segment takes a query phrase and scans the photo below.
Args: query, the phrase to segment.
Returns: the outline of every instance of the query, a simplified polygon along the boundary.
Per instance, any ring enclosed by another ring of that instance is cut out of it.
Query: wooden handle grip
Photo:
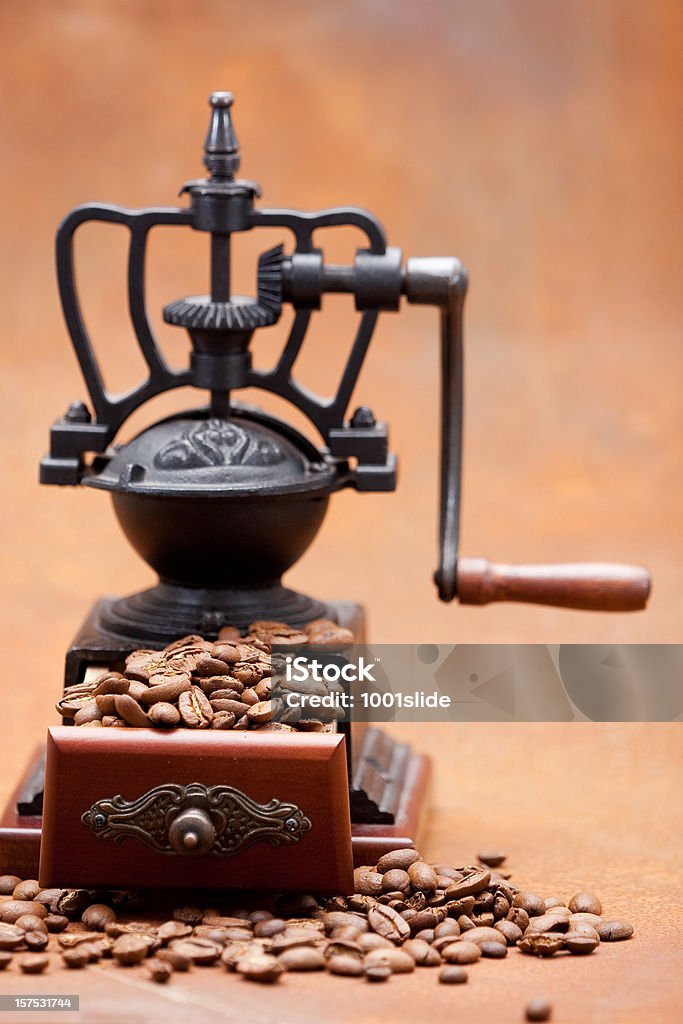
[[[589,563],[544,565],[516,565],[494,564],[482,558],[462,558],[458,560],[457,577],[458,600],[463,604],[485,605],[492,602],[509,601],[542,604],[576,609],[619,612],[643,610],[650,592],[650,576],[646,569],[629,565]]]

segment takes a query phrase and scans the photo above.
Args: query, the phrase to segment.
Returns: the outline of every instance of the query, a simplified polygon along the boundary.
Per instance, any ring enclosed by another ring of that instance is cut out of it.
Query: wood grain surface
[[[83,389],[61,320],[54,277],[52,236],[61,215],[83,200],[135,206],[173,203],[180,184],[198,174],[209,90],[232,88],[245,176],[261,180],[267,204],[314,208],[350,202],[375,210],[406,255],[456,254],[469,266],[463,552],[504,562],[624,561],[649,566],[655,583],[647,612],[614,615],[499,604],[479,609],[439,605],[430,577],[436,564],[437,318],[418,308],[385,318],[355,396],[390,421],[401,474],[397,495],[338,495],[318,540],[287,582],[324,599],[353,598],[368,605],[372,640],[430,642],[673,642],[680,641],[682,542],[680,211],[681,152],[677,104],[683,73],[678,55],[683,10],[677,1],[502,0],[492,5],[466,0],[226,3],[191,0],[7,0],[0,9],[4,210],[0,270],[3,285],[2,456],[3,741],[0,745],[0,796],[7,797],[22,764],[54,718],[65,648],[95,596],[140,590],[151,578],[122,538],[103,494],[37,487],[37,468],[50,424]],[[630,945],[600,949],[600,961],[482,963],[464,989],[438,988],[430,976],[396,978],[381,992],[343,979],[288,978],[289,997],[215,979],[188,977],[161,993],[122,971],[114,989],[108,975],[88,970],[88,1019],[114,1020],[125,991],[130,1021],[240,1018],[245,1022],[281,1018],[380,1021],[397,1017],[520,1020],[522,1001],[542,988],[558,1000],[557,1020],[670,1021],[680,1003],[680,897],[669,881],[681,836],[679,727],[571,725],[413,728],[411,739],[435,756],[439,769],[428,854],[469,858],[484,837],[508,845],[518,880],[568,892],[583,884],[598,886],[615,912],[637,912],[638,937]],[[85,241],[79,276],[93,333],[112,389],[123,389],[142,372],[125,317],[124,235],[95,230]],[[148,285],[154,324],[174,362],[187,358],[180,332],[160,326],[161,305],[207,286],[203,238],[175,248],[162,233],[152,244]],[[335,379],[354,321],[348,299],[332,296],[303,361],[303,381],[322,388]],[[240,289],[252,291],[257,243],[243,239],[235,272]],[[126,434],[197,398],[178,393],[131,422]],[[266,363],[283,335],[279,326],[257,340],[255,361]],[[348,261],[358,241],[353,236],[331,247],[330,258]],[[31,984],[54,992],[54,975]]]

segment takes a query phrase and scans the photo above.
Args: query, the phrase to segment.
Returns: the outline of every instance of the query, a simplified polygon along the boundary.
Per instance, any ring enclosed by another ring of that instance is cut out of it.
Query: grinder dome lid
[[[290,428],[281,424],[287,435],[265,422],[257,421],[246,415],[233,414],[228,420],[184,413],[148,428],[127,444],[113,449],[111,455],[95,462],[92,472],[82,480],[88,486],[120,493],[161,496],[203,496],[207,497],[276,495],[331,491],[336,477],[336,467],[309,442]]]

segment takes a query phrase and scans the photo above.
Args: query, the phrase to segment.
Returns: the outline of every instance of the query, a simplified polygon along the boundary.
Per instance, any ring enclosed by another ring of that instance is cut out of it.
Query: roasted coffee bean
[[[38,902],[45,906],[50,913],[53,909],[57,901],[63,894],[64,890],[59,888],[51,888],[47,889],[41,889],[34,899],[34,902]]]
[[[444,904],[444,908],[448,916],[457,920],[461,915],[469,916],[473,911],[475,900],[475,896],[468,896],[455,900],[449,900]]]
[[[386,982],[392,974],[391,968],[385,963],[375,963],[364,966],[364,973],[366,978],[369,982],[378,983]]]
[[[437,887],[437,875],[433,868],[422,860],[418,860],[409,866],[407,871],[409,878],[411,884],[415,890],[428,891],[434,891]]]
[[[129,688],[130,682],[126,677],[117,672],[106,672],[95,681],[96,685],[92,692],[94,696],[105,694],[118,694],[127,693]]]
[[[26,901],[33,902],[40,891],[40,885],[38,881],[34,879],[27,879],[29,880],[20,881],[15,887],[12,894],[14,900],[21,901]]]
[[[513,906],[525,910],[530,917],[539,916],[545,913],[545,901],[538,895],[531,892],[520,892],[514,897]]]
[[[437,939],[448,936],[460,936],[460,928],[456,920],[448,918],[441,922],[435,927],[433,937]]]
[[[95,722],[101,722],[103,714],[96,701],[93,699],[77,711],[73,718],[74,724],[77,726],[89,725]]]
[[[571,915],[568,920],[571,928],[575,928],[578,923],[588,924],[597,930],[600,925],[604,923],[602,918],[597,915],[589,913],[577,913]]]
[[[498,941],[486,941],[478,943],[483,957],[495,959],[501,959],[507,956],[507,944],[496,942]]]
[[[180,715],[186,726],[201,729],[210,727],[213,716],[213,710],[206,696],[198,686],[192,686],[191,690],[182,693],[178,700],[178,708]]]
[[[246,713],[249,721],[260,725],[270,721],[273,713],[273,705],[271,700],[258,702],[252,706],[247,705],[248,709]]]
[[[269,938],[285,931],[286,927],[286,922],[280,918],[271,918],[258,921],[254,924],[254,936],[260,938]]]
[[[197,656],[193,673],[200,677],[226,676],[230,674],[230,668],[223,660],[213,657],[207,651]]]
[[[610,920],[608,921],[602,921],[597,925],[596,929],[601,941],[617,941],[629,939],[633,935],[634,929],[631,924],[623,920]]]
[[[243,704],[241,701],[233,699],[215,699],[211,697],[210,705],[214,712],[218,712],[222,711],[230,713],[234,715],[236,720],[245,715],[249,709],[249,705]]]
[[[408,939],[401,948],[401,951],[410,955],[418,966],[438,966],[441,962],[441,955],[425,941],[417,939]]]
[[[568,932],[564,937],[564,948],[575,954],[590,954],[598,947],[600,940],[597,935],[591,936],[575,932]]]
[[[586,935],[594,938],[599,941],[599,935],[597,929],[590,924],[578,921],[580,922],[572,922],[569,929],[566,934],[566,937],[570,935]]]
[[[176,726],[180,723],[181,718],[179,710],[171,703],[161,701],[152,705],[148,713],[149,721],[156,726],[166,728],[172,728]]]
[[[16,949],[24,941],[25,933],[22,929],[14,924],[0,923],[0,950],[5,951]]]
[[[531,919],[528,927],[525,932],[526,935],[532,932],[563,932],[567,931],[569,924],[568,920],[562,917],[555,916],[552,911],[547,914],[543,914],[537,917]]]
[[[356,892],[363,895],[378,896],[382,891],[382,881],[383,877],[380,873],[375,871],[368,867],[359,867],[354,872],[354,884]]]
[[[411,935],[416,936],[419,931],[430,928],[435,929],[442,920],[445,920],[445,914],[440,913],[440,908],[428,909],[419,912],[410,918],[409,925]]]
[[[523,934],[521,929],[511,921],[507,920],[503,920],[497,922],[493,927],[503,935],[508,945],[513,946],[522,938]]]
[[[141,703],[150,707],[158,703],[166,703],[175,704],[182,693],[190,691],[191,685],[190,678],[186,673],[175,676],[164,676],[164,682],[158,682],[145,689],[140,698]]]
[[[0,895],[5,896],[12,896],[16,887],[21,884],[21,879],[17,876],[8,874],[0,876]]]
[[[164,652],[144,650],[136,650],[127,656],[125,663],[125,674],[127,678],[147,683],[151,675],[157,672],[167,670],[168,659]]]
[[[426,941],[430,944],[434,943],[435,937],[434,929],[422,929],[413,937]]]
[[[24,941],[28,949],[33,952],[39,952],[47,948],[49,941],[49,936],[46,931],[38,930],[25,932]]]
[[[17,900],[11,899],[0,904],[0,921],[10,924],[14,924],[19,918],[26,914],[35,915],[43,919],[47,916],[47,909],[41,904],[33,901]]]
[[[106,718],[120,718],[116,713],[116,695],[101,695],[95,698],[97,707],[101,714],[101,719],[103,727]],[[131,696],[129,692],[128,696]]]
[[[461,932],[463,934],[475,928],[476,926],[471,918],[466,915],[462,915],[457,919]]]
[[[390,940],[374,932],[368,932],[361,935],[358,940],[358,945],[363,952],[368,952],[373,949],[380,948],[387,948],[393,945]]]
[[[67,968],[74,969],[80,969],[85,967],[89,961],[89,955],[87,950],[82,950],[78,947],[64,950],[61,955],[62,961]]]
[[[331,933],[335,928],[350,926],[359,929],[364,932],[368,930],[368,922],[365,918],[358,914],[345,911],[331,911],[324,914],[321,919],[323,925],[326,932]],[[310,927],[311,922],[306,922],[306,926]],[[291,928],[291,920],[289,924]]]
[[[196,907],[181,907],[174,910],[173,915],[173,920],[189,925],[192,927],[202,923],[204,915],[202,910]]]
[[[158,984],[163,984],[167,983],[173,973],[173,969],[170,963],[165,960],[161,960],[157,958],[153,958],[147,962],[145,966],[151,980]]]
[[[224,937],[224,941],[249,941],[253,936],[252,928],[244,927],[231,927],[223,929]],[[195,935],[201,935],[199,929],[203,926],[198,926],[195,930]]]
[[[544,899],[545,907],[545,911],[546,913],[552,909],[560,907],[565,907],[566,905],[563,900],[557,897],[548,897]]]
[[[330,933],[330,937],[336,941],[341,941],[356,942],[362,934],[367,934],[357,927],[348,925],[336,928]]]
[[[236,971],[248,980],[268,984],[277,982],[284,971],[284,967],[276,957],[263,953],[249,953],[238,961],[236,965]]]
[[[101,937],[100,933],[94,932],[74,932],[60,935],[57,940],[60,947],[64,949],[69,948],[74,948],[84,943],[96,941]]]
[[[335,975],[351,977],[357,977],[364,975],[364,967],[362,959],[343,955],[334,955],[327,960],[326,965],[329,972]]]
[[[229,637],[219,634],[219,640],[213,647],[212,652],[212,656],[222,661],[227,665],[231,665],[236,663],[241,659],[236,645],[228,641],[233,640],[239,640],[239,632],[232,627],[234,635]]]
[[[505,937],[499,931],[492,927],[476,927],[467,932],[466,937],[468,942],[474,942],[479,944],[485,942],[494,941],[503,946],[507,945]]]
[[[411,879],[407,872],[401,869],[391,869],[382,875],[382,886],[383,892],[389,894],[395,892],[401,894],[409,891],[411,883]]]
[[[92,904],[81,914],[81,919],[86,928],[95,931],[104,931],[107,925],[117,920],[116,912],[109,906],[104,904]]]
[[[528,913],[522,908],[513,906],[507,915],[507,919],[519,927],[519,928],[523,933],[529,925],[530,921]]]
[[[409,849],[401,849],[393,851],[382,856],[379,860],[376,867],[377,872],[383,874],[392,869],[400,869],[406,871],[411,864],[420,859],[419,853],[415,850],[411,848]]]
[[[402,943],[410,934],[410,927],[398,913],[387,906],[377,905],[369,908],[367,920],[371,929],[384,937],[389,939],[396,944]]]
[[[484,890],[477,895],[473,908],[473,914],[478,915],[482,913],[492,911],[494,903],[494,896],[491,892]]]
[[[531,933],[526,935],[517,943],[517,947],[524,953],[541,957],[550,957],[564,948],[564,936],[557,933]]]
[[[177,950],[162,948],[155,955],[155,959],[162,962],[168,963],[174,972],[185,972],[190,969],[192,962],[190,958]]]
[[[481,949],[477,944],[464,940],[456,940],[441,950],[442,959],[448,963],[463,965],[475,963],[481,956]]]
[[[487,912],[485,913],[472,913],[471,920],[475,927],[493,927],[495,920],[493,913]]]
[[[144,936],[130,933],[122,935],[115,940],[112,950],[112,955],[119,965],[126,966],[132,965],[140,962],[147,957],[150,947]]]
[[[288,949],[300,946],[316,946],[320,939],[320,933],[312,929],[298,928],[291,928],[282,933],[272,937],[271,942],[270,949],[273,955],[278,955]]]
[[[0,972],[6,969],[11,963],[13,958],[11,953],[7,951],[0,950]]]
[[[585,892],[581,892],[573,896],[568,903],[569,910],[573,913],[589,913],[597,915],[602,915],[602,904],[598,897],[593,894]]]
[[[392,948],[390,949],[380,949],[372,950],[364,956],[364,967],[379,964],[383,964],[388,966],[392,973],[409,973],[415,970],[415,959],[401,949]]]
[[[363,950],[359,942],[351,939],[345,939],[333,938],[327,944],[323,951],[325,959],[329,959],[333,956],[348,956],[363,959],[364,953],[370,950]],[[393,948],[392,944],[387,942],[383,942],[383,948]],[[369,935],[370,933],[364,933]]]
[[[439,974],[439,982],[443,984],[459,984],[466,983],[468,979],[468,973],[463,967],[449,964],[443,967]]]
[[[545,1022],[551,1020],[552,1008],[551,1002],[544,998],[537,998],[530,1001],[525,1008],[525,1017],[528,1022]]]
[[[43,918],[32,913],[20,916],[14,923],[14,926],[20,928],[25,932],[36,931],[41,931],[47,934],[47,927],[44,922]]]
[[[150,724],[146,713],[135,699],[128,694],[115,695],[114,703],[116,714],[130,725],[137,727],[145,727]]]
[[[177,951],[190,958],[195,965],[202,966],[207,966],[216,962],[221,954],[222,950],[220,945],[207,939],[191,937],[183,939],[174,939],[169,944],[169,948]]]
[[[288,970],[297,972],[321,970],[325,967],[325,959],[321,950],[317,948],[309,946],[297,946],[284,951],[279,958],[280,963]]]
[[[440,953],[448,946],[460,938],[454,935],[447,935],[439,938],[435,938],[431,943],[433,948]]]
[[[56,709],[61,716],[66,719],[73,719],[78,711],[82,708],[91,703],[93,699],[92,692],[90,690],[82,692],[66,695],[56,703]]]
[[[487,850],[477,854],[477,859],[486,866],[496,868],[503,864],[506,858],[506,854],[500,851],[491,851]]]
[[[446,899],[450,901],[459,899],[466,896],[476,894],[487,887],[490,881],[490,871],[483,869],[472,869],[459,881],[453,883],[445,892]]]
[[[28,953],[18,958],[18,965],[21,972],[25,974],[41,974],[47,969],[49,962],[48,956],[42,953]]]

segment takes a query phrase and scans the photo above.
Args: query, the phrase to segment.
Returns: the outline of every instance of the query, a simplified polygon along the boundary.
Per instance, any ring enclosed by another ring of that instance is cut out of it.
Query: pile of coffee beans
[[[462,867],[427,862],[413,849],[400,849],[382,856],[376,865],[356,868],[354,895],[322,898],[299,894],[261,898],[248,905],[233,903],[227,894],[213,894],[214,905],[180,906],[161,919],[152,893],[105,893],[71,889],[41,889],[37,881],[0,875],[0,970],[16,965],[23,973],[39,973],[53,966],[76,970],[104,960],[125,969],[137,966],[153,983],[167,983],[175,973],[212,966],[253,982],[276,984],[288,972],[320,971],[382,984],[393,975],[430,967],[443,985],[467,983],[469,971],[481,958],[504,959],[511,953],[541,957],[591,955],[602,943],[630,938],[634,929],[627,921],[603,919],[601,900],[589,893],[578,893],[565,902],[557,897],[546,898],[511,885],[509,872],[495,870],[484,863]],[[529,1020],[549,1020],[551,1010],[546,1000],[534,999],[525,1010]]]
[[[106,671],[96,679],[68,687],[56,706],[58,712],[78,726],[91,728],[114,727],[142,727],[235,730],[258,729],[268,731],[323,731],[335,717],[335,708],[317,718],[303,713],[300,707],[275,707],[271,697],[271,650],[273,645],[297,647],[310,644],[330,650],[342,650],[353,642],[353,633],[328,620],[318,620],[299,630],[281,623],[265,621],[253,622],[244,636],[234,627],[224,627],[215,643],[194,635],[177,640],[161,651],[136,650],[127,657],[121,671]]]

